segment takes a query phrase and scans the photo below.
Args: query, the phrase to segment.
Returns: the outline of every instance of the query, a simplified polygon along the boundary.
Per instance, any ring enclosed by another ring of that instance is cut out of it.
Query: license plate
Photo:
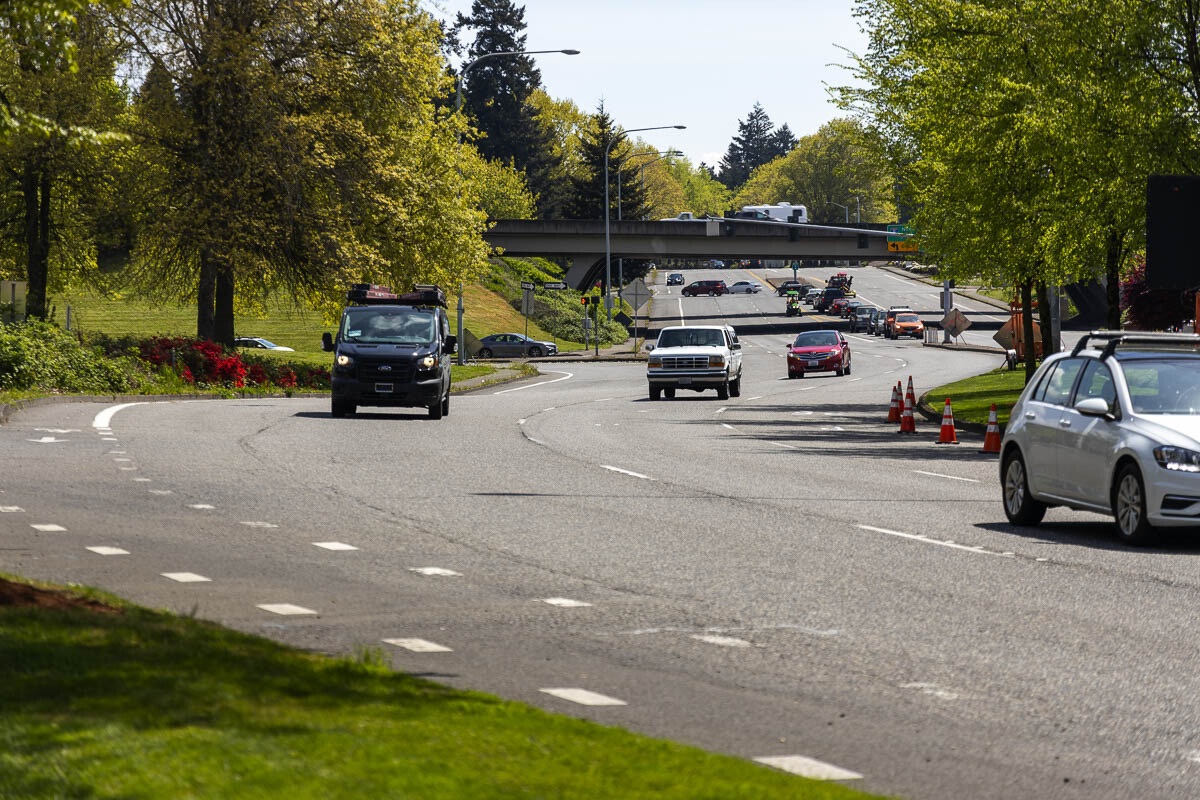
[[[682,377],[678,379],[679,385],[690,385],[693,380],[689,377]]]
[[[392,393],[394,389],[394,384],[390,383],[375,383],[375,389],[376,393]]]
[[[812,367],[820,366],[819,365],[820,361],[816,360],[811,360],[807,361],[807,366]]]

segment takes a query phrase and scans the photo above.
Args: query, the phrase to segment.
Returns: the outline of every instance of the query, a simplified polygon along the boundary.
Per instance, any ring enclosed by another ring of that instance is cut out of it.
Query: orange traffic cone
[[[1001,435],[999,431],[996,407],[993,403],[990,409],[983,449],[979,453],[999,453],[1001,450]]]
[[[940,434],[937,443],[942,444],[958,444],[955,431],[954,422],[951,406],[950,399],[946,398],[941,426]]]
[[[898,403],[900,399],[899,384],[892,387],[892,391],[888,415],[886,421],[889,422],[899,422],[901,413]]]

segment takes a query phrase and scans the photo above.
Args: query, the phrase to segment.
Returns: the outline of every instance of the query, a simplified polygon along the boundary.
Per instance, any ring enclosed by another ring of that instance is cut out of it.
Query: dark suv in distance
[[[692,296],[705,295],[712,296],[728,294],[728,288],[723,280],[702,280],[691,283],[682,290],[683,296]]]
[[[676,285],[683,285],[684,281],[684,277],[682,273],[670,273],[667,278],[666,283],[667,286]]]

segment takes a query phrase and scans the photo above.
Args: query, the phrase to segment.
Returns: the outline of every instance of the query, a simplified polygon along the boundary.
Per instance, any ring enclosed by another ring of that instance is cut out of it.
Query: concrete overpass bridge
[[[867,223],[831,226],[736,219],[704,219],[692,221],[610,221],[611,259],[624,258],[659,260],[669,258],[768,259],[793,260],[812,259],[879,260],[903,257],[888,250],[886,224]],[[498,220],[485,236],[490,244],[503,250],[504,255],[570,259],[566,280],[574,288],[583,288],[605,279],[605,226],[603,220]]]

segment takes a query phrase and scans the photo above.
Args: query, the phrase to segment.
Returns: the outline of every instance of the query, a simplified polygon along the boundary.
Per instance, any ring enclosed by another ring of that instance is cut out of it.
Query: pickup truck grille
[[[664,356],[662,362],[662,368],[669,370],[680,370],[703,369],[708,367],[708,356]]]
[[[394,360],[364,360],[359,362],[359,380],[400,383],[407,383],[412,379],[413,365],[410,361]]]

